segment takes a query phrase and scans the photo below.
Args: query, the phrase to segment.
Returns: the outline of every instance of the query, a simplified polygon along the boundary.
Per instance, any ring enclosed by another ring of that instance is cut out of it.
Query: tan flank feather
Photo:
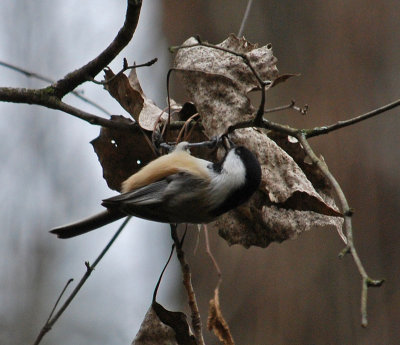
[[[209,180],[209,174],[207,173],[206,166],[199,166],[198,159],[193,157],[187,151],[175,151],[171,153],[163,156],[149,163],[138,172],[131,176],[122,183],[122,194],[150,184],[160,180],[172,174],[180,172],[186,172]]]

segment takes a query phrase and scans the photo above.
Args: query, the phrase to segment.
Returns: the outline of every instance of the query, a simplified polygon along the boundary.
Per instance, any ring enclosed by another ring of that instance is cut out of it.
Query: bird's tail
[[[77,236],[96,229],[126,216],[127,215],[119,211],[111,210],[105,210],[105,211],[90,217],[74,223],[55,228],[50,231],[51,233],[55,234],[60,238],[69,238]]]

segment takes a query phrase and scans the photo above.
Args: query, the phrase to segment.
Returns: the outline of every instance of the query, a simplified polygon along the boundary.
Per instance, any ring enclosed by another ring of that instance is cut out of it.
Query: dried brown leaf
[[[121,73],[114,77],[114,73],[109,69],[105,69],[105,79],[106,81],[112,78],[105,86],[108,91],[135,120],[144,129],[149,131],[153,130],[159,118],[166,119],[168,115],[162,110],[156,106],[152,100],[146,97],[141,87],[135,69],[130,70],[129,79],[125,74]]]
[[[138,122],[141,127],[146,130],[152,131],[159,119],[166,120],[168,116],[163,110],[156,106],[152,100],[146,97],[141,87],[136,73],[136,69],[131,69],[129,76],[129,82],[131,87],[139,92],[143,98],[143,107],[141,113],[140,111]]]
[[[174,330],[170,327],[161,322],[153,308],[151,307],[146,314],[146,315],[134,340],[132,341],[132,345],[179,345],[175,338],[175,334]]]
[[[281,204],[285,207],[300,210],[307,210],[331,216],[341,216],[340,212],[335,208],[325,203],[325,201],[315,188],[302,169],[292,157],[261,131],[249,128],[236,131],[232,138],[238,144],[253,147],[262,167],[262,172],[263,176],[262,181],[261,188],[268,196],[269,201],[276,204]]]
[[[209,305],[209,312],[208,316],[207,325],[209,331],[213,330],[215,334],[221,342],[225,345],[233,345],[235,344],[228,325],[222,314],[222,311],[220,306],[219,297],[219,288],[217,287],[214,291],[214,298],[210,300]]]
[[[227,128],[239,121],[251,120],[254,109],[249,99],[240,89],[240,85],[232,79],[222,75],[199,71],[191,70],[184,71],[177,71],[177,74],[182,76],[185,81],[189,84],[193,81],[193,87],[186,88],[189,94],[202,118],[202,123],[205,130],[209,137],[215,136],[222,132],[220,128]]]
[[[257,80],[252,72],[241,57],[222,50],[215,49],[211,47],[198,46],[196,47],[180,49],[177,54],[175,60],[175,68],[184,70],[201,71],[207,73],[225,76],[233,81],[237,82],[241,90],[245,94],[254,89],[259,87]],[[228,49],[237,53],[246,55],[256,69],[262,79],[273,81],[278,75],[278,71],[276,65],[277,59],[273,55],[271,44],[259,48],[256,44],[249,43],[246,39],[237,37],[231,34],[226,40],[216,45],[222,48]],[[189,46],[197,43],[196,39],[192,37],[184,42],[182,46]]]
[[[317,226],[334,226],[341,235],[343,219],[334,202],[327,180],[321,180],[321,176],[317,174],[321,188],[316,189],[304,172],[292,157],[262,132],[254,129],[243,129],[236,132],[232,137],[235,143],[252,147],[260,162],[263,174],[261,188],[246,206],[230,212],[217,220],[215,226],[219,229],[219,234],[231,244],[240,244],[246,247],[253,246],[267,247],[271,241],[281,242],[287,239],[295,238],[303,232]]]
[[[298,77],[301,75],[299,74],[282,74],[284,75],[280,75],[275,79],[273,81],[271,87],[273,87],[279,84],[284,82],[289,79],[293,77]]]
[[[131,87],[130,81],[126,75],[120,72],[116,77],[112,70],[108,68],[104,70],[105,74],[105,81],[110,80],[106,85],[105,83],[105,88],[135,120],[138,123],[139,115],[143,108],[144,100],[140,92]]]
[[[174,331],[176,340],[179,345],[196,345],[196,339],[192,333],[185,314],[181,312],[175,312],[167,310],[163,306],[156,302],[153,302],[152,308],[156,312],[157,316],[162,323],[171,327]]]
[[[255,110],[247,96],[248,92],[258,87],[258,83],[252,72],[240,56],[236,56],[228,52],[204,46],[180,49],[175,59],[174,65],[182,79],[191,99],[194,103],[202,119],[202,122],[208,136],[216,136],[224,131],[220,129],[225,129],[239,121],[245,121],[250,119]],[[266,80],[273,80],[279,75],[276,66],[276,59],[273,55],[271,45],[258,48],[244,39],[231,35],[218,46],[241,53],[245,53],[256,67],[260,77]],[[190,38],[182,45],[189,45],[197,43],[196,38]]]
[[[194,336],[192,334],[188,323],[187,322],[185,314],[181,312],[175,312],[169,311],[157,302],[153,302],[145,317],[137,334],[131,345],[164,345],[196,345],[197,343]]]
[[[138,127],[134,127],[128,130],[106,128],[102,127],[98,137],[91,141],[100,163],[103,169],[103,176],[109,187],[114,190],[120,191],[122,182],[145,165],[151,160],[155,158],[153,152],[150,147],[145,141],[144,134]],[[122,116],[112,116],[111,121],[125,122],[129,124],[133,124],[133,121]]]
[[[304,232],[308,231],[315,227],[324,227],[328,226],[337,229],[342,228],[343,218],[323,215],[310,211],[300,211],[281,208],[276,205],[268,205],[260,206],[265,202],[263,193],[259,190],[245,207],[238,208],[223,215],[213,225],[218,229],[219,235],[227,241],[229,245],[239,244],[247,248],[251,246],[267,247],[272,242],[282,242],[288,239],[294,239]]]
[[[136,69],[132,69],[129,74],[128,78],[130,86],[135,90],[139,92],[143,97],[144,95],[144,93],[142,89],[139,81],[137,76]]]

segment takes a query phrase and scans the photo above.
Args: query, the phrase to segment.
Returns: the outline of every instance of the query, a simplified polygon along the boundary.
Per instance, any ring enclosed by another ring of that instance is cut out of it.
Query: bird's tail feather
[[[119,211],[111,210],[105,210],[105,211],[90,217],[74,223],[55,228],[50,231],[51,233],[55,234],[60,238],[69,238],[77,236],[96,229],[126,216],[127,215]]]

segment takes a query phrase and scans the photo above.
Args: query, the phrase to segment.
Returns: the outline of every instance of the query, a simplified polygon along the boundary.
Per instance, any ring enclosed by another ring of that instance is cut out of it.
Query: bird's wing
[[[111,210],[117,210],[133,216],[155,221],[169,223],[180,223],[187,222],[196,223],[199,216],[196,210],[200,207],[207,208],[208,204],[204,205],[206,198],[204,194],[207,190],[208,182],[201,178],[192,174],[185,172],[180,172],[171,175],[161,180],[129,192],[107,199],[103,200],[102,205]]]
[[[129,192],[125,193],[103,200],[102,206],[111,206],[123,203],[131,203],[139,205],[143,205],[152,204],[158,203],[162,201],[165,191],[168,186],[169,182],[166,178],[148,185]]]

